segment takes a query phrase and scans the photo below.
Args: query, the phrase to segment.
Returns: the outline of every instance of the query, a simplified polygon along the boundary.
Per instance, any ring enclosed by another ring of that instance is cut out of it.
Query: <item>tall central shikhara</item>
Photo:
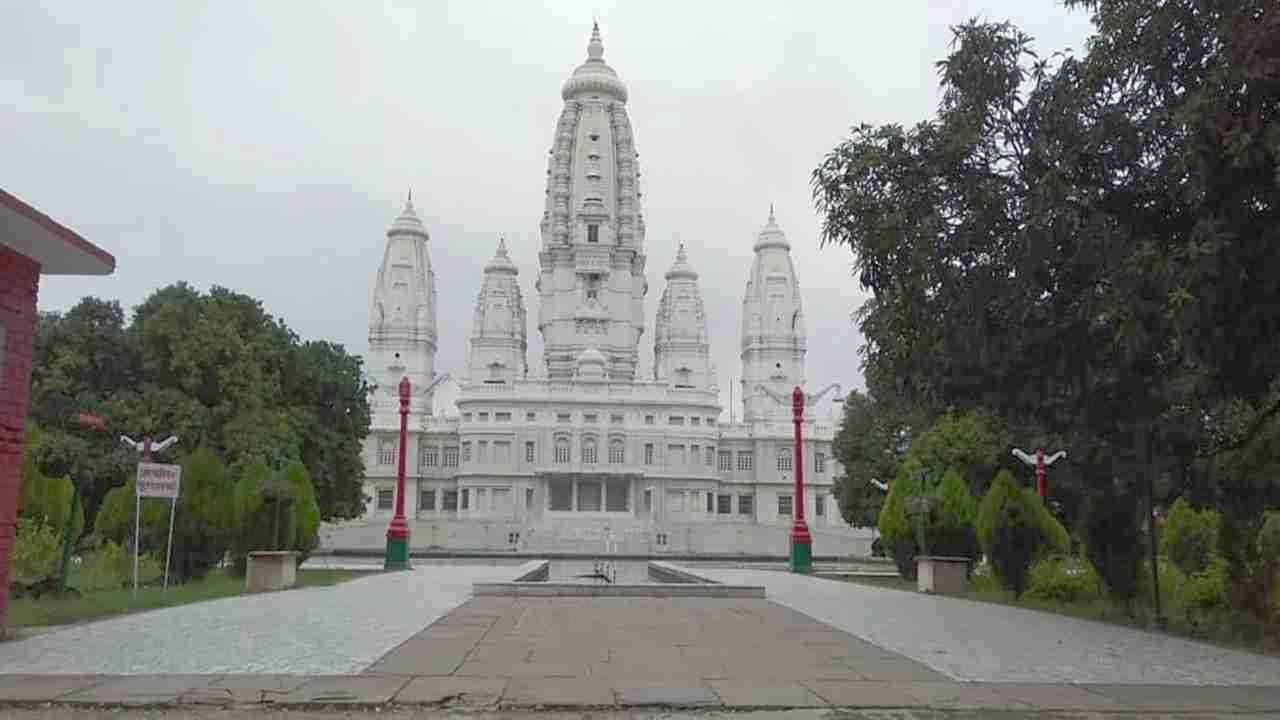
[[[561,89],[564,107],[557,125],[547,171],[546,205],[541,224],[540,274],[536,286],[540,301],[539,328],[544,340],[544,357],[549,378],[571,379],[578,356],[588,348],[595,348],[606,358],[606,372],[611,379],[630,380],[636,377],[639,341],[644,331],[644,298],[648,288],[645,278],[644,223],[640,209],[639,172],[630,123],[626,110],[627,90],[617,75],[603,60],[603,48],[598,27],[593,27],[586,61],[576,69]]]

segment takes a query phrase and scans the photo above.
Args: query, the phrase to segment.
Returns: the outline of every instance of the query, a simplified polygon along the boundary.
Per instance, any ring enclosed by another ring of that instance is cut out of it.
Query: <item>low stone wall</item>
[[[539,554],[577,553],[604,554],[603,525],[529,527],[513,522],[476,520],[410,519],[411,551],[477,551]],[[647,556],[676,555],[745,555],[783,558],[788,557],[790,528],[779,525],[704,522],[673,524],[661,528],[625,527],[611,526],[614,542],[612,554]],[[321,529],[320,551],[380,551],[385,545],[386,521],[375,519],[323,525]],[[814,557],[869,557],[873,533],[869,530],[852,528],[829,529],[811,529]],[[658,533],[666,535],[666,544],[657,544]],[[520,540],[514,544],[508,542],[517,532]]]

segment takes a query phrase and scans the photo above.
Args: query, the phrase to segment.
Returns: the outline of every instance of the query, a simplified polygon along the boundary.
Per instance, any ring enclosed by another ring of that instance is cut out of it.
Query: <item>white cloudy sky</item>
[[[684,241],[701,276],[722,388],[737,375],[739,311],[754,240],[772,202],[793,246],[810,331],[807,375],[814,390],[831,382],[860,387],[859,336],[848,316],[865,298],[850,275],[851,257],[843,248],[818,249],[818,223],[809,188],[810,172],[853,123],[916,123],[933,112],[938,95],[934,63],[947,53],[951,26],[973,16],[1013,21],[1036,38],[1039,50],[1080,49],[1089,30],[1087,17],[1048,0],[920,0],[771,3],[575,0],[543,4],[530,2],[30,2],[0,1],[0,97],[6,98],[0,144],[0,185],[116,255],[119,269],[110,278],[44,278],[40,309],[64,310],[86,294],[117,298],[130,309],[158,287],[183,279],[203,289],[217,283],[256,297],[304,338],[329,338],[363,354],[372,287],[388,226],[412,185],[416,206],[429,228],[440,301],[440,370],[462,367],[478,280],[500,234],[507,236],[527,297],[532,294],[546,158],[560,106],[559,86],[584,56],[592,16],[599,17],[608,60],[631,90],[629,106],[642,168],[651,291],[646,305],[651,321],[676,245]],[[531,326],[530,361],[540,363],[542,344]],[[652,358],[652,326],[642,340],[642,357]]]

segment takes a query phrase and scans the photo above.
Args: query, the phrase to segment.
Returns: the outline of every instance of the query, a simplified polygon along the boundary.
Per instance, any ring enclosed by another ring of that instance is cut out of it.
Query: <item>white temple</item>
[[[527,359],[527,317],[519,270],[502,239],[485,269],[474,309],[467,367],[457,374],[457,414],[433,414],[433,395],[450,375],[436,372],[436,294],[427,231],[410,201],[390,228],[373,298],[366,369],[375,384],[372,431],[365,444],[367,515],[362,521],[326,528],[323,542],[330,547],[382,546],[381,533],[393,510],[399,422],[397,384],[406,375],[412,384],[405,502],[413,549],[595,551],[603,539],[622,552],[787,554],[794,499],[791,389],[805,383],[806,334],[799,286],[786,238],[771,212],[757,240],[742,305],[740,422],[723,424],[698,275],[683,245],[668,269],[655,320],[653,378],[638,377],[639,347],[645,336],[646,259],[639,173],[624,84],[604,59],[599,28],[593,28],[586,59],[565,83],[549,161],[535,288],[545,372],[530,374]],[[867,537],[843,523],[831,492],[836,466],[831,453],[832,426],[811,418],[805,422],[805,509],[818,555],[867,551]],[[810,408],[838,386],[807,396]]]

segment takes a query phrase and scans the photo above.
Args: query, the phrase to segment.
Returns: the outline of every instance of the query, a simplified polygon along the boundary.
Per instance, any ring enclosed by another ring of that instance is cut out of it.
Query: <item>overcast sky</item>
[[[327,338],[364,353],[372,289],[389,224],[401,209],[408,187],[428,228],[440,302],[438,370],[462,369],[480,275],[501,234],[507,237],[527,302],[533,295],[548,150],[561,106],[560,85],[585,57],[592,16],[599,17],[607,59],[630,89],[629,108],[640,158],[650,286],[641,367],[651,373],[654,311],[679,241],[700,275],[724,400],[738,372],[740,309],[754,241],[772,203],[792,246],[808,322],[808,379],[812,390],[836,382],[861,388],[858,334],[849,315],[866,298],[852,277],[848,250],[818,247],[819,222],[811,200],[809,173],[854,123],[914,123],[933,114],[938,94],[934,63],[947,53],[951,26],[974,16],[1012,21],[1035,38],[1040,52],[1082,47],[1089,30],[1088,18],[1051,0],[918,0],[773,3],[576,0],[552,3],[406,2],[24,2],[0,1],[0,96],[6,99],[0,143],[0,185],[115,255],[118,270],[107,278],[42,278],[39,308],[62,311],[87,294],[119,299],[128,310],[161,286],[183,279],[204,290],[216,283],[255,297],[304,338]],[[542,365],[535,304],[530,305],[530,363]]]

